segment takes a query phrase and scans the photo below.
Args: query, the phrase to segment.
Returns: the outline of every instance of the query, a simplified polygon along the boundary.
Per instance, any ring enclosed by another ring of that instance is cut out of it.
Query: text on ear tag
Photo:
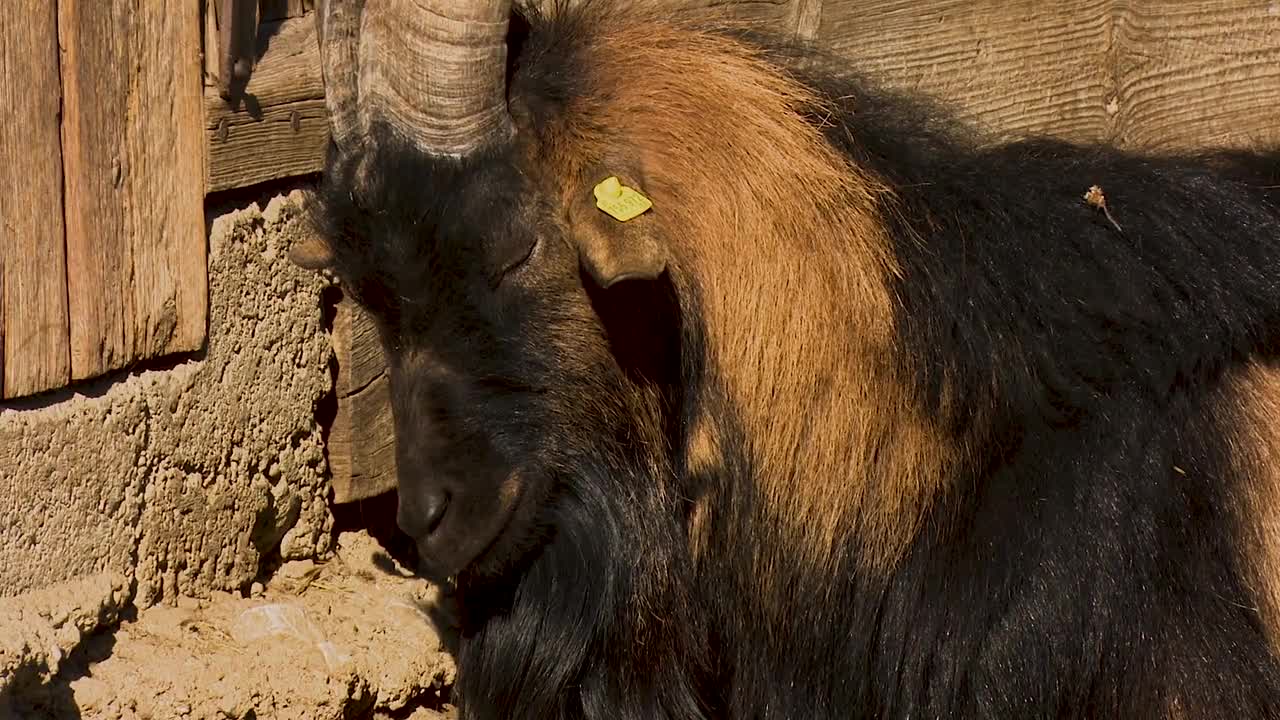
[[[651,201],[637,190],[621,184],[617,177],[611,176],[595,186],[594,191],[597,207],[616,219],[625,222],[643,213],[652,207]]]

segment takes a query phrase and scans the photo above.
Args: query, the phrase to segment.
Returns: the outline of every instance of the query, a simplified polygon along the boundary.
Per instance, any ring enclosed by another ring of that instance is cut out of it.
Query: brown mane
[[[595,60],[588,87],[565,108],[562,123],[541,135],[542,167],[550,164],[563,183],[565,204],[600,180],[585,173],[614,157],[639,166],[663,237],[676,242],[676,282],[697,285],[708,336],[709,366],[742,419],[763,497],[763,527],[775,529],[784,555],[820,568],[851,541],[867,565],[884,571],[909,544],[956,453],[920,409],[889,359],[895,356],[892,302],[887,280],[897,271],[880,216],[889,190],[837,153],[811,118],[825,113],[824,101],[778,71],[749,46],[698,17],[662,18],[632,12],[594,17],[589,52]],[[717,456],[716,418],[697,423],[688,451],[690,468]],[[695,509],[691,540],[696,550],[708,507]],[[795,330],[761,334],[759,327]]]

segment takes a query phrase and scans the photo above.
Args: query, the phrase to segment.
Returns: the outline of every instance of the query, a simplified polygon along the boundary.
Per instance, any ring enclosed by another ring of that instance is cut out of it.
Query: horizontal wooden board
[[[670,9],[676,11],[713,9],[728,16],[771,25],[773,29],[786,30],[793,28],[798,5],[813,2],[813,0],[639,0],[636,4],[663,9]],[[548,7],[561,0],[535,0],[534,4],[544,7]],[[570,0],[571,5],[576,4],[582,0]]]
[[[782,31],[794,30],[796,4],[801,0],[658,0],[658,2],[676,9],[696,9],[715,8],[723,10],[731,16],[756,23],[773,30]]]
[[[1134,147],[1185,147],[1211,145],[1245,147],[1265,145],[1280,146],[1280,3],[1273,0],[1208,0],[1194,3],[1180,0],[1147,0],[1125,4],[1118,14],[1116,31],[1118,88],[1113,134],[1118,142]]]
[[[130,0],[60,0],[58,7],[64,98],[63,145],[66,182],[67,253],[72,379],[90,378],[137,361],[200,348],[204,343],[207,311],[207,277],[202,192],[200,113],[201,74],[199,5],[182,0],[137,3]]]
[[[1110,50],[1113,0],[1079,0],[1053,3],[1033,0],[824,0],[816,38],[868,73],[894,87],[922,91],[954,104],[963,118],[1009,134],[1047,132],[1083,139],[1102,139],[1108,131],[1107,105],[1115,84],[1107,58]]]
[[[1027,0],[937,0],[923,4],[898,0],[824,0],[818,37],[860,68],[891,85],[936,95],[959,110],[961,117],[1010,134],[1044,132],[1074,139],[1110,141],[1128,147],[1274,146],[1280,142],[1280,6],[1273,0],[1213,0],[1193,4],[1176,0],[1081,0],[1050,4]]]
[[[8,0],[0,16],[0,102],[5,109],[0,125],[0,398],[12,398],[61,387],[69,380],[68,322],[64,228],[62,199],[63,185],[59,124],[60,98],[56,6],[46,0]]]
[[[321,169],[329,137],[329,132],[319,60],[315,21],[309,15],[264,25],[260,33],[257,63],[242,96],[234,100],[234,106],[222,98],[215,87],[206,88],[204,94],[205,171],[207,192],[215,192],[281,178],[309,174]]]

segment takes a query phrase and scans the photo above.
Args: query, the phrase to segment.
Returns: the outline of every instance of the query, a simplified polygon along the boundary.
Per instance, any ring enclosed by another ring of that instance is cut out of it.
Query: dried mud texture
[[[90,649],[88,666],[65,670],[44,694],[18,695],[11,709],[19,717],[96,720],[189,719],[324,720],[390,718],[421,720],[453,716],[446,697],[454,678],[454,666],[437,626],[453,633],[451,616],[441,611],[436,589],[397,566],[366,533],[343,533],[337,551],[321,564],[308,560],[286,563],[263,589],[256,586],[251,597],[219,593],[206,600],[154,607],[96,641],[106,648]]]
[[[65,395],[0,408],[0,496],[10,499],[0,517],[0,597],[102,572],[118,573],[128,579],[139,609],[181,597],[208,597],[211,591],[243,589],[258,575],[262,559],[277,550],[286,559],[314,557],[328,549],[332,530],[322,435],[315,407],[331,389],[331,346],[322,326],[321,278],[292,266],[283,255],[298,231],[298,194],[274,198],[263,211],[255,204],[216,218],[210,228],[210,321],[207,347],[199,356],[163,370],[153,369],[75,389]]]
[[[60,584],[12,598],[0,599],[0,717],[7,716],[9,699],[15,694],[33,690],[57,676],[63,664],[78,648],[85,637],[117,621],[127,599],[128,585],[124,577],[113,574],[103,574]]]

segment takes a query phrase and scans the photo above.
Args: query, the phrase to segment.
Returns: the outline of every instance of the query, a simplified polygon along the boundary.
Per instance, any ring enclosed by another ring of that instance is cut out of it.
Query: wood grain
[[[824,0],[817,37],[864,70],[895,87],[923,91],[954,103],[964,118],[1006,134],[1046,132],[1087,140],[1103,139],[1109,128],[1107,104],[1116,85],[1108,59],[1113,25],[1113,0],[1079,0],[1053,3],[1036,0]]]
[[[775,29],[789,31],[794,30],[795,6],[808,0],[634,0],[634,4],[646,7],[652,7],[677,11],[686,10],[701,10],[712,8],[722,11],[729,16],[769,24]],[[547,7],[560,0],[534,0],[534,3],[542,7]],[[571,6],[583,0],[569,0]]]
[[[385,374],[387,366],[381,348],[376,327],[371,318],[348,299],[344,299],[339,303],[335,320],[335,331],[343,337],[334,343],[340,354],[340,365],[334,389],[340,397],[348,396],[367,386],[380,376]]]
[[[713,8],[723,9],[729,16],[756,23],[767,29],[788,32],[794,30],[795,5],[804,0],[657,0],[675,10]]]
[[[207,310],[207,277],[202,199],[201,68],[199,6],[187,0],[61,0],[58,5],[64,96],[63,146],[66,183],[67,253],[72,378],[83,380],[143,359],[199,349],[204,342]]]
[[[307,16],[264,25],[259,35],[258,60],[243,97],[233,106],[219,96],[216,88],[207,88],[204,95],[204,134],[207,147],[205,172],[207,192],[216,192],[280,178],[314,173],[322,168],[329,132],[314,20]]]
[[[0,101],[5,109],[0,126],[0,387],[0,397],[13,398],[64,386],[69,378],[68,323],[62,190],[63,186],[59,129],[60,82],[58,74],[58,47],[55,5],[45,0],[7,0],[0,16]]]
[[[788,22],[788,27],[792,29],[796,37],[805,41],[811,41],[816,38],[819,30],[822,16],[823,0],[796,0],[792,3],[791,16]]]
[[[2,238],[0,238],[0,401],[7,397],[4,393],[5,361],[4,327],[5,325],[5,298],[4,294],[5,286],[4,278],[5,274],[5,267],[4,263],[5,251],[5,244]]]
[[[355,394],[339,401],[339,411],[330,430],[328,449],[334,504],[344,504],[378,495],[397,488],[394,425],[390,409],[388,381],[385,375]]]
[[[1246,147],[1266,145],[1280,146],[1280,3],[1275,0],[1212,0],[1190,3],[1179,0],[1146,0],[1125,3],[1117,17],[1117,58],[1119,82],[1112,134],[1116,141],[1128,146],[1169,148],[1211,145]]]
[[[349,299],[344,298],[337,306],[333,330],[333,343],[338,365],[335,387],[338,406],[327,444],[335,503],[341,504],[378,495],[396,487],[395,441],[386,368],[374,325],[368,316]]]
[[[214,6],[215,0],[202,0],[202,20],[203,24],[202,41],[202,63],[203,85],[208,86],[216,86],[219,73],[219,65],[220,59],[218,26]]]

